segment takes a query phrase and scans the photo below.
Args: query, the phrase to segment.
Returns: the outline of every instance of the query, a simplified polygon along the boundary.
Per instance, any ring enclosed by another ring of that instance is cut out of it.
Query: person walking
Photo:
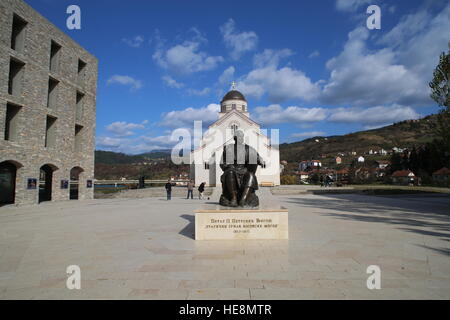
[[[199,193],[199,199],[202,200],[203,198],[203,194],[205,187],[205,182],[202,182],[199,187],[198,189]]]
[[[188,192],[186,200],[187,199],[189,199],[189,194],[191,197],[192,200],[193,198],[193,190],[195,185],[193,181],[194,180],[190,180],[187,185]]]
[[[165,183],[165,187],[167,194],[167,200],[171,200],[171,194],[172,188],[172,184],[170,179],[169,178],[166,184]]]

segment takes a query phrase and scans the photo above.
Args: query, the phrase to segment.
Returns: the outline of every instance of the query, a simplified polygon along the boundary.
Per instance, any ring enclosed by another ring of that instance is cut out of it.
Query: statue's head
[[[235,133],[234,139],[236,144],[244,144],[244,134],[241,130],[237,130]]]

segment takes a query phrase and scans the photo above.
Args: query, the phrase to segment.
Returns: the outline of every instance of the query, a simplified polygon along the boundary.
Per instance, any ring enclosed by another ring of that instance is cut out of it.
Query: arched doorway
[[[75,200],[79,199],[80,181],[80,174],[85,171],[81,168],[79,167],[75,167],[71,169],[70,174],[70,198],[71,200]]]
[[[52,194],[53,176],[53,172],[58,168],[54,166],[49,164],[45,164],[40,168],[39,195],[39,202],[50,201],[52,200]]]
[[[0,163],[0,206],[7,204],[13,204],[15,201],[16,177],[17,171],[17,166],[12,163],[8,161]]]

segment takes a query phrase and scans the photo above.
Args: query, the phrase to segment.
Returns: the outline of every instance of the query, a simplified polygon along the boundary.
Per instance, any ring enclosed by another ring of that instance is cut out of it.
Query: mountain
[[[330,160],[340,153],[348,155],[352,152],[356,152],[359,155],[367,153],[370,150],[378,150],[382,149],[389,150],[394,147],[403,148],[409,148],[422,145],[430,141],[434,138],[434,131],[437,115],[431,115],[418,120],[408,120],[396,123],[385,127],[357,132],[339,136],[319,137],[315,137],[297,142],[280,144],[280,160],[285,160],[289,162],[297,162],[316,158],[321,159],[327,158]],[[128,155],[123,153],[119,153],[99,150],[95,151],[95,160],[96,164],[134,164],[147,162],[150,160],[169,160],[171,151],[170,149],[163,149],[137,155]]]
[[[150,152],[137,155],[129,155],[122,153],[118,153],[109,151],[95,150],[95,163],[108,164],[130,164],[146,162],[150,160],[156,160],[169,159],[171,150],[167,150],[155,150]]]
[[[370,150],[378,150],[382,149],[389,150],[394,147],[403,148],[410,148],[419,146],[431,141],[434,137],[434,129],[436,126],[437,115],[431,115],[418,120],[408,120],[396,123],[385,127],[357,132],[339,136],[319,137],[314,137],[298,142],[280,144],[280,160],[285,160],[289,162],[298,162],[302,160],[320,159],[336,157],[340,153],[348,155],[352,152],[356,152],[359,155],[367,153]]]

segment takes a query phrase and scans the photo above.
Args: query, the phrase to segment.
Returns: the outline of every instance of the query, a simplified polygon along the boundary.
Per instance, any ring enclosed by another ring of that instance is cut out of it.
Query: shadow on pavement
[[[340,219],[380,223],[395,225],[397,229],[405,231],[439,238],[441,240],[450,241],[450,199],[447,197],[438,198],[434,197],[388,197],[357,195],[323,195],[319,198],[314,199],[306,197],[286,197],[279,199],[283,202],[295,204],[305,207],[318,208],[331,211],[319,214]],[[424,246],[424,247],[445,255],[450,255],[450,248],[435,248]]]

